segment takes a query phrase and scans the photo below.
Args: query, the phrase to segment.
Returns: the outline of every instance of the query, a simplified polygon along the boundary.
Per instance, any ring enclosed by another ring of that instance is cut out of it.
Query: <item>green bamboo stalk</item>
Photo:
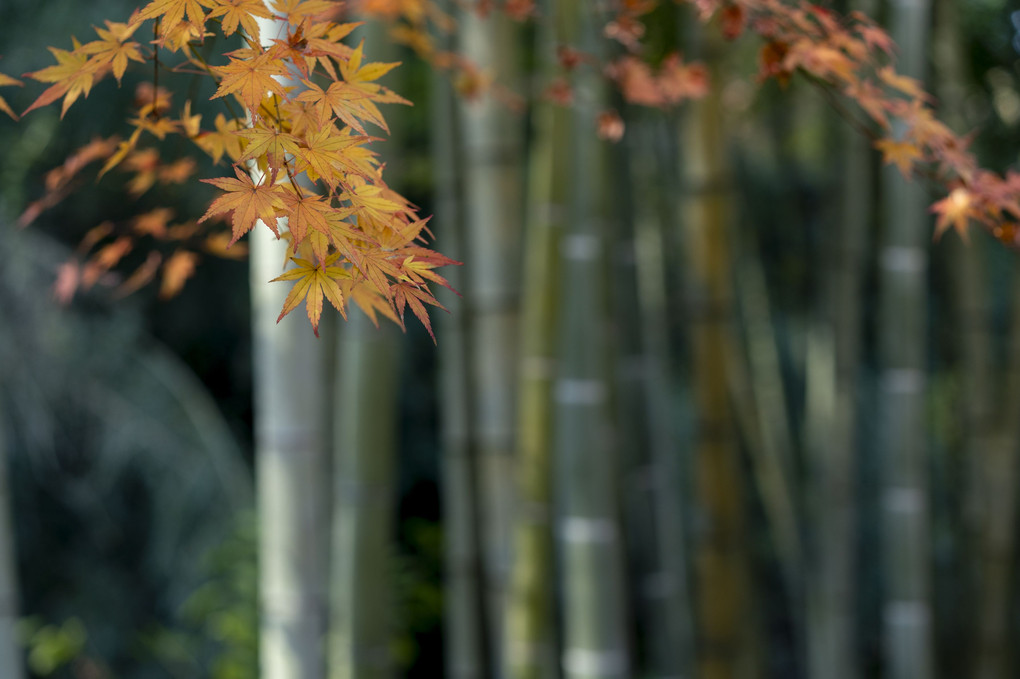
[[[842,164],[839,211],[826,254],[826,276],[816,321],[808,337],[805,371],[806,393],[805,434],[809,459],[810,488],[808,501],[812,520],[809,524],[812,546],[808,591],[807,657],[809,676],[821,679],[855,679],[860,673],[855,650],[855,582],[854,573],[857,502],[854,482],[856,450],[858,369],[861,353],[862,312],[864,259],[873,209],[873,155],[869,142],[847,126],[841,130]],[[854,2],[857,8],[871,15],[872,2]]]
[[[687,585],[687,558],[685,546],[684,505],[680,497],[682,488],[678,450],[679,441],[670,414],[673,369],[669,351],[669,335],[666,321],[668,310],[663,213],[655,207],[663,201],[654,192],[666,170],[646,161],[654,155],[655,129],[645,123],[629,131],[626,140],[630,159],[629,174],[635,187],[635,250],[643,376],[644,403],[647,409],[649,455],[648,480],[652,497],[654,572],[649,575],[642,592],[650,605],[650,638],[648,652],[648,670],[656,677],[690,677],[693,670],[693,626],[690,596]]]
[[[518,399],[517,484],[513,532],[513,557],[506,613],[504,675],[516,679],[550,679],[557,676],[555,653],[553,539],[552,535],[553,395],[557,321],[559,310],[557,290],[559,260],[557,255],[565,208],[566,150],[570,116],[565,109],[547,102],[536,104],[535,131],[529,154],[529,183],[525,237]],[[540,28],[538,63],[554,63],[552,28],[546,21]]]
[[[619,521],[615,432],[612,424],[606,323],[608,310],[606,221],[608,217],[605,144],[596,137],[595,113],[605,100],[600,74],[588,69],[575,74],[576,102],[570,132],[568,213],[560,247],[562,307],[555,400],[557,503],[559,508],[558,531],[562,561],[563,637],[562,667],[566,679],[629,676],[630,663],[624,628],[623,562]],[[581,0],[562,0],[556,4],[557,41],[577,46],[589,54],[599,54],[597,10]]]
[[[256,503],[259,520],[260,676],[264,679],[317,679],[325,675],[325,651],[323,644],[327,629],[330,466],[326,431],[329,400],[327,344],[317,339],[300,316],[276,323],[287,292],[287,286],[267,282],[281,273],[285,262],[285,243],[277,240],[261,222],[249,235],[252,312],[256,477]],[[260,20],[261,37],[266,44],[282,30],[280,21]]]
[[[456,679],[472,679],[492,676],[491,638],[482,550],[482,527],[484,523],[478,485],[475,406],[470,385],[474,383],[474,342],[469,330],[472,324],[470,307],[462,297],[441,288],[436,296],[450,312],[439,316],[436,332],[439,348],[439,379],[442,453],[441,466],[443,496],[445,645],[447,675]],[[444,254],[458,260],[464,260],[465,243],[464,166],[460,117],[455,94],[446,74],[432,73],[432,131],[437,245]],[[456,290],[465,290],[463,267],[453,267],[445,276]],[[440,48],[449,49],[451,39],[441,38]],[[440,9],[448,10],[448,2],[440,2]]]
[[[393,546],[397,446],[400,343],[397,327],[386,321],[378,328],[359,310],[354,307],[336,336],[333,432],[333,493],[329,675],[333,679],[383,679],[396,675],[391,648],[393,636]],[[380,23],[369,23],[361,29],[366,45],[366,59],[389,63],[398,60],[395,45],[385,34]],[[375,149],[383,163],[402,142],[402,125],[390,119],[390,136]],[[400,187],[399,166],[387,165],[386,179],[391,186]]]
[[[755,436],[750,437],[753,471],[775,543],[781,569],[784,574],[792,611],[795,617],[799,614],[802,584],[803,548],[801,543],[794,484],[793,442],[790,432],[785,390],[766,280],[753,234],[741,233],[741,240],[747,253],[738,263],[740,274],[736,278],[736,293],[740,300],[741,321],[745,331],[746,360],[743,355],[732,357],[731,384],[743,374],[749,398]]]
[[[23,653],[17,637],[17,625],[19,612],[18,593],[15,553],[15,538],[12,519],[12,498],[8,481],[8,452],[4,418],[0,414],[0,676],[12,679],[23,679],[25,676],[22,659]]]
[[[977,581],[972,663],[973,676],[982,679],[1011,676],[1010,630],[1012,565],[1015,551],[1017,452],[1020,441],[1020,427],[1015,416],[1020,402],[1020,309],[1020,275],[1014,267],[1012,319],[1004,364],[993,367],[992,298],[994,289],[988,277],[989,250],[984,234],[973,233],[969,244],[958,244],[953,253],[962,354],[962,403],[964,414],[964,454],[970,468],[965,517],[977,558]],[[938,87],[937,92],[947,124],[958,130],[964,125],[963,107],[966,96],[965,58],[955,3],[943,0],[937,5],[934,41]]]
[[[323,637],[326,630],[326,568],[328,537],[328,460],[324,430],[328,391],[325,375],[324,343],[317,340],[301,317],[275,324],[286,293],[286,286],[266,284],[283,270],[284,246],[260,223],[250,236],[253,341],[256,477],[256,499],[259,518],[260,618],[260,666],[263,679],[317,678],[324,675]]]
[[[692,303],[689,327],[693,350],[693,379],[699,424],[694,465],[698,499],[704,518],[704,530],[697,540],[696,579],[699,598],[697,607],[699,676],[709,679],[729,679],[753,670],[753,654],[749,631],[749,589],[745,545],[744,513],[740,491],[742,486],[728,392],[730,344],[732,340],[733,295],[730,246],[727,240],[727,204],[731,202],[722,129],[723,107],[717,86],[706,98],[692,105],[685,121],[683,159],[687,189],[681,197]],[[719,73],[711,52],[706,55],[716,83]]]
[[[395,676],[391,646],[393,627],[392,543],[395,494],[394,480],[398,403],[399,343],[391,326],[376,328],[364,314],[354,309],[338,336],[338,378],[335,386],[333,543],[330,672],[331,679],[380,679]]]
[[[884,470],[882,484],[883,545],[885,601],[883,611],[885,674],[890,679],[926,679],[932,676],[932,611],[930,601],[928,503],[926,427],[924,421],[927,271],[930,219],[927,212],[928,198],[920,182],[907,182],[894,167],[885,167],[883,180],[885,225],[880,250],[880,306],[879,351],[881,367],[878,395]],[[891,7],[891,35],[900,48],[898,66],[901,74],[920,79],[924,78],[929,10],[928,0],[892,0]],[[892,129],[895,135],[903,134],[901,122]]]
[[[465,281],[464,294],[470,313],[473,366],[470,398],[475,402],[475,444],[480,465],[479,493],[484,502],[485,582],[488,592],[494,663],[500,665],[503,616],[511,560],[510,555],[513,484],[505,482],[514,474],[515,383],[518,357],[520,273],[520,244],[523,192],[523,118],[509,107],[495,87],[475,100],[460,101],[464,166]],[[460,51],[500,88],[513,92],[519,91],[518,56],[520,38],[516,24],[500,12],[480,17],[480,4],[469,4],[460,12],[458,35]]]
[[[978,553],[980,583],[978,611],[978,636],[975,678],[984,679],[1012,676],[1015,665],[1011,647],[1010,619],[1014,609],[1010,604],[1014,571],[1013,567],[1016,550],[1015,537],[1017,502],[1016,486],[1020,475],[1020,462],[1017,458],[1020,427],[1016,414],[1020,405],[1020,272],[1014,266],[1012,288],[1013,300],[1009,347],[1001,384],[1003,396],[986,450],[969,450],[968,454],[980,459],[976,487],[983,500]]]

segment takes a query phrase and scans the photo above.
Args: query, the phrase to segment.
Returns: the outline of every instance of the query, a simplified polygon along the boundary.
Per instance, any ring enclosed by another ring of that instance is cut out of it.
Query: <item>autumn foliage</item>
[[[280,318],[303,302],[316,333],[325,299],[343,314],[352,301],[374,319],[379,314],[401,324],[407,307],[429,328],[428,306],[437,305],[431,286],[448,284],[434,269],[454,262],[425,247],[426,220],[384,182],[382,168],[370,146],[375,134],[388,131],[380,105],[410,103],[377,81],[398,64],[367,62],[362,45],[349,40],[358,23],[342,21],[346,5],[328,0],[153,0],[123,22],[107,21],[91,42],[72,41],[71,50],[49,48],[57,64],[25,75],[48,86],[24,112],[61,101],[61,114],[110,75],[119,83],[129,65],[153,70],[152,84],[139,88],[126,139],[101,139],[86,145],[48,175],[45,194],[28,208],[21,221],[27,223],[68,194],[80,169],[101,161],[100,177],[115,168],[131,173],[127,191],[138,196],[156,184],[191,182],[197,166],[190,158],[165,163],[154,143],[178,135],[217,163],[232,165],[223,177],[201,179],[222,191],[201,217],[174,224],[172,211],[162,208],[137,216],[127,226],[105,223],[87,233],[78,258],[61,268],[56,290],[65,297],[98,281],[146,236],[180,246],[166,258],[155,251],[120,283],[122,293],[137,289],[161,273],[163,294],[174,294],[195,268],[198,250],[230,255],[244,250],[236,242],[260,222],[286,241],[293,266],[275,280],[294,283]],[[937,119],[932,99],[918,82],[895,72],[895,45],[871,19],[857,12],[845,17],[811,3],[776,0],[692,0],[697,16],[731,40],[751,32],[761,39],[757,79],[784,82],[799,73],[814,82],[853,125],[872,138],[883,159],[906,175],[935,183],[946,196],[933,204],[937,236],[952,227],[965,237],[969,224],[978,224],[1012,244],[1020,214],[1020,174],[997,175],[980,168],[965,141]],[[568,45],[559,46],[560,75],[545,85],[545,96],[561,105],[575,105],[570,76],[578,68],[596,68],[632,104],[666,109],[701,96],[712,86],[707,69],[674,53],[652,65],[644,55],[645,22],[660,0],[616,0],[604,17],[604,36],[618,47],[605,63]],[[391,36],[449,75],[466,98],[499,87],[498,77],[482,74],[461,56],[435,49],[434,33],[455,29],[452,19],[427,0],[365,0],[355,5],[360,14],[389,22]],[[205,123],[190,100],[177,105],[158,82],[161,69],[211,77],[224,110]],[[531,0],[481,1],[474,6],[479,13],[502,11],[521,21],[543,20]],[[243,45],[207,63],[200,48],[215,33],[240,36]],[[599,136],[614,141],[624,135],[624,122],[614,111],[598,115]],[[0,86],[19,86],[22,82],[0,74]],[[275,20],[273,34],[266,35],[265,20]],[[1,97],[0,110],[18,117]]]
[[[122,23],[107,22],[93,42],[73,42],[73,50],[51,49],[57,64],[27,75],[50,85],[25,112],[62,100],[62,115],[77,99],[88,96],[97,82],[111,75],[119,82],[130,62],[153,62],[156,69],[193,72],[212,78],[218,86],[211,99],[223,99],[226,108],[205,128],[189,100],[175,110],[169,93],[155,84],[140,89],[127,140],[96,140],[76,153],[47,177],[47,193],[24,214],[23,223],[64,197],[75,175],[88,164],[103,160],[100,176],[120,166],[133,174],[127,190],[139,195],[156,183],[187,182],[197,167],[189,158],[165,164],[153,143],[177,134],[217,161],[230,161],[232,176],[202,179],[222,192],[198,219],[172,225],[172,212],[164,207],[134,218],[125,231],[108,222],[89,232],[79,251],[92,253],[81,267],[69,262],[61,271],[57,289],[63,296],[90,284],[119,263],[141,236],[180,242],[182,246],[165,260],[155,252],[121,284],[121,290],[135,290],[162,270],[164,294],[173,294],[194,269],[198,255],[183,244],[200,242],[205,250],[223,253],[260,222],[288,243],[288,256],[296,265],[275,280],[294,282],[280,318],[304,302],[310,322],[317,333],[325,299],[343,314],[352,301],[374,319],[380,314],[400,324],[408,307],[429,329],[428,305],[437,305],[429,285],[447,283],[434,269],[452,261],[423,246],[427,220],[419,219],[412,205],[383,182],[381,166],[370,147],[372,129],[388,131],[378,105],[410,103],[375,81],[398,65],[366,62],[362,46],[342,42],[359,24],[333,22],[339,4],[322,0],[279,0],[267,6],[260,0],[154,0]],[[241,34],[245,45],[223,55],[224,63],[207,63],[198,49],[214,27],[225,36]],[[276,19],[277,35],[262,35],[258,19]],[[205,225],[216,220],[229,223],[229,235]],[[136,38],[149,32],[153,39],[144,43]]]

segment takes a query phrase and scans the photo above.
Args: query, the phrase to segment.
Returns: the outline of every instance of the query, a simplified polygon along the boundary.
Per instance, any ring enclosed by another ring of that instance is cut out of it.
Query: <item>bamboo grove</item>
[[[400,339],[380,317],[403,327],[408,308],[436,341],[443,509],[445,671],[449,677],[695,677],[710,679],[798,676],[826,679],[1012,676],[1015,517],[1018,289],[1010,291],[1010,338],[991,337],[983,256],[1020,244],[1020,174],[983,169],[961,128],[963,51],[951,0],[847,1],[838,8],[778,0],[525,0],[446,2],[439,0],[155,0],[68,50],[49,48],[57,63],[25,75],[47,86],[20,115],[60,102],[62,113],[133,68],[153,74],[139,86],[127,133],[94,140],[55,169],[20,219],[23,226],[82,189],[82,172],[122,173],[133,197],[158,185],[194,183],[198,166],[179,141],[216,163],[223,176],[200,179],[219,191],[203,215],[178,216],[170,206],[94,227],[58,271],[54,292],[63,299],[100,284],[126,295],[159,278],[163,297],[179,292],[203,253],[229,257],[250,252],[260,576],[260,677],[271,679],[397,676],[392,653],[393,494],[396,483]],[[817,287],[802,327],[783,327],[758,250],[770,235],[737,222],[769,219],[748,213],[739,180],[754,149],[739,152],[737,102],[758,92],[788,100],[795,117],[818,118],[836,171]],[[964,653],[952,654],[937,644],[963,625],[939,621],[932,565],[938,518],[932,479],[929,273],[940,247],[953,253],[955,314],[972,324],[960,349],[968,526],[974,558]],[[400,123],[411,104],[428,107],[434,216],[424,216],[401,192]],[[180,100],[161,84],[161,72],[211,79],[210,101]],[[427,103],[401,96],[399,60],[427,63]],[[878,613],[865,611],[858,591],[877,584]],[[284,317],[304,302],[314,333]],[[342,323],[323,314],[325,300],[344,316]],[[877,554],[859,549],[874,530]],[[0,87],[25,84],[0,74]],[[860,490],[868,472],[875,496]],[[881,10],[890,30],[870,18]]]

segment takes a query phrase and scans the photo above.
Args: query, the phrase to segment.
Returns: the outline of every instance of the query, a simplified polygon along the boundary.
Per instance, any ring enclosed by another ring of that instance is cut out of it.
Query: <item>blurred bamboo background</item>
[[[676,51],[707,64],[713,87],[706,98],[666,110],[630,105],[584,60],[570,74],[572,103],[553,103],[546,89],[561,74],[561,45],[604,58],[612,55],[599,2],[542,0],[528,22],[446,0],[434,6],[457,22],[455,32],[433,31],[436,48],[460,52],[477,67],[477,83],[448,77],[392,41],[394,27],[359,6],[369,59],[404,62],[385,82],[416,106],[385,111],[393,136],[377,144],[389,181],[432,217],[436,249],[461,261],[434,317],[437,345],[412,321],[406,333],[357,313],[323,322],[318,341],[300,317],[275,324],[285,291],[269,285],[284,257],[265,229],[252,235],[250,264],[207,258],[181,297],[166,303],[147,290],[121,301],[95,291],[62,309],[49,298],[54,269],[85,230],[126,210],[115,176],[75,196],[23,232],[12,226],[50,167],[103,128],[134,84],[76,105],[62,124],[50,110],[0,125],[7,160],[0,173],[0,677],[286,679],[429,677],[516,679],[623,677],[719,679],[1006,679],[1020,674],[1020,593],[1016,551],[1020,440],[1020,264],[1016,255],[980,232],[933,241],[929,186],[903,180],[808,82],[755,84],[756,42],[702,30],[688,8],[664,1],[647,19],[646,52],[652,61]],[[897,42],[899,69],[927,83],[941,116],[957,133],[981,127],[973,147],[994,170],[1015,167],[1020,147],[1020,18],[1004,0],[842,0],[833,9],[874,14]],[[11,0],[0,7],[0,49],[5,73],[36,69],[41,46],[128,12],[137,2],[48,0],[44,25],[36,2]],[[201,213],[205,186],[167,190],[179,216]],[[625,129],[620,140],[605,128],[611,110]],[[191,82],[178,73],[166,85],[185,91]]]

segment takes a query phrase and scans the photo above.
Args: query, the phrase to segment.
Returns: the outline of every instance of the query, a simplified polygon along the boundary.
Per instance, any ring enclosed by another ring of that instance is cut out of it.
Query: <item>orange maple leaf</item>
[[[268,18],[272,16],[262,0],[218,0],[206,18],[211,19],[222,16],[221,28],[225,36],[229,36],[236,32],[239,25],[251,38],[253,43],[258,44],[260,40],[260,33],[258,23],[254,17]]]
[[[908,141],[898,141],[890,139],[882,139],[875,142],[875,147],[883,152],[883,162],[887,164],[895,164],[905,177],[909,178],[913,164],[923,158],[921,151],[916,144]]]
[[[319,127],[325,127],[332,112],[342,122],[363,135],[366,133],[359,119],[364,116],[364,111],[356,102],[369,98],[369,93],[341,81],[334,82],[325,90],[309,80],[302,80],[307,89],[295,97],[295,101],[308,102],[317,113]]]
[[[232,211],[232,244],[253,228],[259,218],[278,235],[277,222],[277,209],[283,206],[281,198],[284,194],[278,185],[269,183],[264,176],[257,185],[250,175],[235,166],[235,173],[239,179],[224,178],[204,179],[200,181],[216,186],[227,193],[213,201],[208,210],[198,221],[200,223],[215,215]]]
[[[409,307],[428,332],[434,343],[436,341],[425,304],[443,308],[425,286],[402,282],[394,284],[391,290],[395,306],[400,317],[402,327],[405,307]]]
[[[140,44],[133,41],[125,42],[134,32],[140,24],[131,25],[113,22],[106,20],[107,29],[95,28],[97,33],[101,39],[87,43],[80,50],[85,54],[93,55],[92,63],[93,69],[109,64],[119,85],[129,60],[144,63],[144,59],[139,50]]]
[[[300,258],[290,258],[299,266],[274,279],[270,282],[295,280],[297,281],[285,300],[283,308],[277,320],[278,323],[305,299],[307,313],[315,334],[318,338],[318,327],[323,305],[323,296],[346,318],[343,292],[337,280],[350,279],[350,273],[342,267],[333,266],[340,254],[334,254],[318,265]]]
[[[891,87],[915,99],[924,100],[930,99],[930,95],[927,94],[918,80],[898,74],[891,66],[887,66],[878,70],[878,74],[881,80]]]
[[[90,60],[88,55],[82,51],[80,43],[73,38],[74,50],[70,51],[49,47],[51,52],[57,60],[58,64],[27,74],[37,81],[55,83],[41,94],[22,114],[22,116],[37,108],[47,105],[64,96],[61,114],[61,118],[80,95],[88,96],[96,78],[100,73],[88,67]]]
[[[368,137],[337,134],[333,126],[329,125],[306,139],[307,146],[296,149],[295,155],[298,160],[297,171],[306,171],[311,179],[322,178],[333,189],[347,178],[337,168],[343,168],[350,174],[356,174],[364,177],[368,176],[353,158],[348,157],[350,150],[369,141]]]
[[[238,136],[241,123],[235,119],[227,120],[221,112],[214,121],[216,131],[202,131],[194,138],[194,142],[211,157],[214,163],[218,163],[225,153],[232,161],[239,161],[242,152],[241,143],[241,137]]]
[[[268,52],[264,52],[252,58],[246,54],[244,59],[230,56],[230,63],[224,66],[213,66],[212,70],[223,78],[217,91],[211,98],[216,98],[235,93],[251,114],[256,115],[262,101],[269,91],[281,97],[287,97],[283,85],[272,76],[287,76],[288,72],[283,61],[274,57]],[[238,50],[231,54],[236,55],[249,50]]]
[[[308,18],[334,12],[339,8],[340,4],[331,0],[274,0],[271,4],[275,11],[291,24],[297,25]]]
[[[185,15],[196,24],[203,25],[206,17],[201,5],[209,7],[211,3],[207,0],[153,0],[140,11],[136,16],[133,23],[139,23],[148,19],[160,18],[164,34],[175,27],[183,20]]]
[[[964,187],[957,187],[945,198],[933,204],[930,209],[938,215],[934,236],[936,241],[951,225],[966,242],[967,238],[967,228],[969,219],[976,217],[978,213],[974,205],[973,194]]]
[[[287,153],[295,153],[298,149],[297,137],[282,132],[274,126],[257,125],[254,127],[237,131],[237,135],[248,141],[238,161],[243,162],[247,160],[259,159],[264,156],[274,176],[284,167],[285,160]]]
[[[1,73],[0,74],[0,86],[23,86],[22,82],[16,79]],[[3,111],[15,120],[19,120],[17,114],[15,113],[4,99],[0,96],[0,111]]]
[[[199,258],[196,253],[185,250],[178,250],[164,262],[162,269],[162,278],[159,296],[163,299],[172,297],[179,293],[187,279],[193,275]]]
[[[282,190],[281,196],[284,207],[283,212],[288,218],[287,226],[293,237],[292,246],[296,248],[307,236],[311,229],[324,235],[328,235],[330,231],[326,216],[333,210],[328,201],[319,196],[306,193],[299,195],[291,190]],[[318,257],[324,256],[324,252],[320,250],[314,254]]]

